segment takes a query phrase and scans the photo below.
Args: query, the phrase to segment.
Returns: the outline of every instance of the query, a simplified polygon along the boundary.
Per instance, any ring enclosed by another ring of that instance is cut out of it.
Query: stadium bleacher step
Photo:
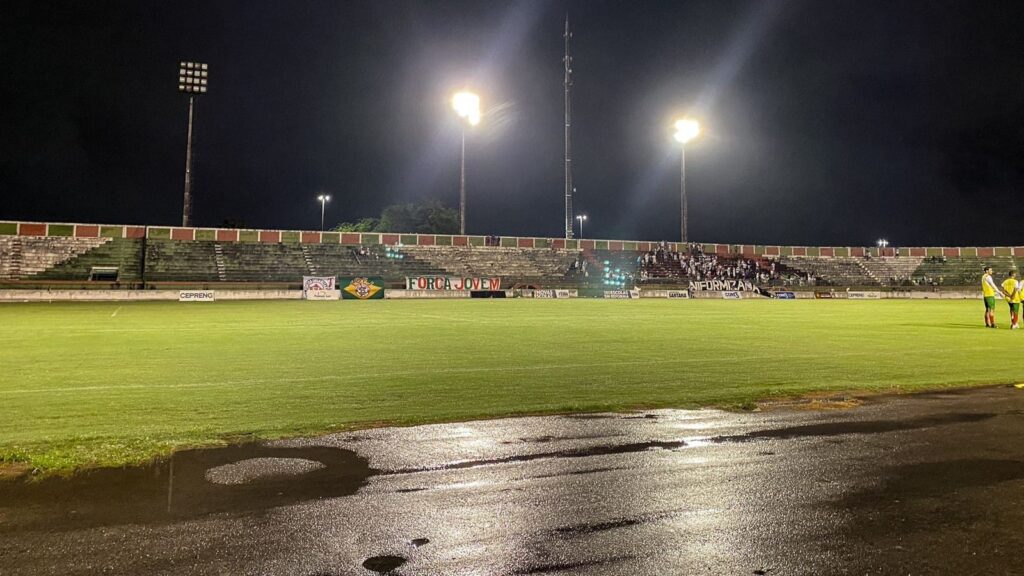
[[[312,276],[318,273],[312,257],[306,245],[302,244],[304,245],[300,245],[300,250],[307,269]]]
[[[218,278],[221,282],[227,280],[223,250],[220,244],[215,244],[214,248],[215,254],[215,262]]]
[[[869,277],[877,283],[881,284],[882,282],[879,277],[875,274],[861,261],[857,260],[855,262],[860,269]]]

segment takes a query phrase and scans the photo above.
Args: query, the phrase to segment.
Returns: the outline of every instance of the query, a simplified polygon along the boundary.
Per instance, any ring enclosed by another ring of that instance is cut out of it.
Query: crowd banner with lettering
[[[733,280],[726,279],[722,280],[709,280],[693,282],[688,283],[690,291],[721,291],[752,292],[760,294],[761,290],[755,285],[749,281],[743,280]]]
[[[378,299],[385,299],[385,286],[383,278],[377,277],[340,277],[337,281],[341,291],[341,297],[346,300],[351,299],[361,300]]]
[[[337,300],[341,297],[337,290],[336,277],[303,276],[303,298],[307,300]]]
[[[213,290],[181,290],[179,293],[179,301],[184,302],[211,302],[215,301],[215,294]]]
[[[501,281],[499,277],[467,277],[435,276],[406,277],[406,286],[407,290],[454,291],[468,290],[473,291],[497,291],[501,289]]]
[[[881,299],[881,292],[877,291],[848,291],[847,295],[849,299]]]

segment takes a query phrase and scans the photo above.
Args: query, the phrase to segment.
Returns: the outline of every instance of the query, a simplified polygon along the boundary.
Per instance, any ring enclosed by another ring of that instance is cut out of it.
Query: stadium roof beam
[[[681,218],[681,232],[680,239],[683,244],[688,243],[688,208],[686,186],[686,164],[685,153],[686,145],[698,136],[701,131],[700,125],[697,120],[690,118],[683,118],[676,121],[674,125],[676,131],[674,135],[674,139],[681,144],[680,149],[681,160],[680,169]]]
[[[187,61],[179,61],[178,88],[179,92],[188,94],[189,100],[184,187],[182,226],[187,227],[191,225],[192,198],[191,194],[192,180],[191,174],[192,162],[192,140],[195,98],[199,95],[207,93],[208,87],[209,64]]]

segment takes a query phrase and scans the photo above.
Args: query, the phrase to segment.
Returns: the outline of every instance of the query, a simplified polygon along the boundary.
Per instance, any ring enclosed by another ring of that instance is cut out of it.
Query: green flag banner
[[[383,279],[379,277],[339,277],[338,285],[341,291],[342,299],[355,299],[359,300],[378,299],[383,299],[385,294],[385,287]]]

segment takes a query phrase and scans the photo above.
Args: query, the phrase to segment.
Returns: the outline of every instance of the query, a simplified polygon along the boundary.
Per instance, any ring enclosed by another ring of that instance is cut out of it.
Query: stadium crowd
[[[689,244],[685,252],[670,250],[667,242],[662,241],[656,249],[639,255],[636,261],[641,281],[659,278],[681,276],[693,281],[698,281],[722,279],[729,280],[744,280],[760,284],[767,284],[785,279],[776,262],[772,261],[763,265],[755,260],[743,258],[721,258],[716,254],[706,254],[700,244]],[[793,280],[801,280],[797,275],[793,275]],[[811,281],[809,276],[805,280]]]

